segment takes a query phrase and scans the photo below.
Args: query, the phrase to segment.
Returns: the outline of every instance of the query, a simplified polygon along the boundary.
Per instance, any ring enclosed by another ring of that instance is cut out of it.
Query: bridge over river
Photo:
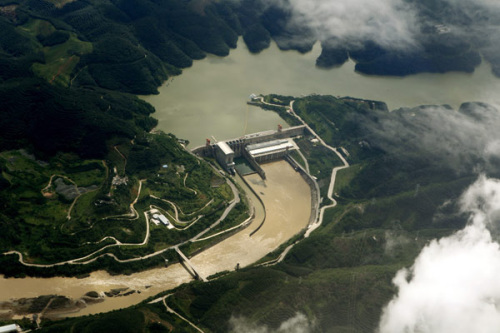
[[[206,282],[208,281],[193,264],[180,250],[178,246],[177,247],[176,245],[175,250],[184,264],[183,265],[190,274],[195,278],[204,281],[202,282]]]

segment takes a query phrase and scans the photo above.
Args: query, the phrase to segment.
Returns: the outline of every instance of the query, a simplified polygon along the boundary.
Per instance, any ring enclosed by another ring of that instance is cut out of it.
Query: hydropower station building
[[[234,160],[235,154],[234,152],[228,144],[224,141],[221,141],[216,143],[215,148],[215,155],[216,159],[221,166],[227,171],[229,171],[233,170],[235,165]]]
[[[307,134],[306,126],[297,126],[284,129],[279,125],[277,130],[273,130],[250,134],[237,139],[224,141],[220,141],[214,144],[208,139],[205,146],[196,148],[191,151],[200,156],[206,156],[215,157],[217,161],[223,169],[232,174],[235,172],[235,164],[234,159],[243,156],[253,169],[265,180],[265,173],[259,165],[261,163],[273,161],[287,156],[289,152],[298,148],[291,138]]]
[[[291,139],[279,139],[281,140],[276,140],[253,144],[246,146],[245,149],[256,162],[260,163],[274,160],[282,158],[287,155],[290,150],[296,149],[295,145]]]

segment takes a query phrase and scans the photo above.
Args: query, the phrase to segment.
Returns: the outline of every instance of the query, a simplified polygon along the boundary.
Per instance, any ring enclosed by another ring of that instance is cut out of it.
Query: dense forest
[[[30,225],[23,217],[32,215],[31,204],[46,205],[37,214],[49,222],[56,211],[65,220],[64,210],[72,201],[61,195],[57,202],[44,197],[41,189],[50,176],[48,170],[86,179],[85,187],[103,186],[88,203],[99,214],[110,207],[120,214],[137,188],[138,177],[158,174],[159,165],[176,163],[195,175],[201,190],[212,192],[210,179],[200,180],[211,174],[208,166],[197,167],[192,157],[183,153],[175,137],[165,136],[152,139],[147,134],[156,124],[151,106],[138,98],[134,94],[154,94],[161,83],[208,54],[226,56],[241,36],[250,52],[258,53],[268,47],[273,39],[281,50],[309,51],[318,40],[323,49],[316,66],[329,67],[341,65],[350,59],[356,61],[356,70],[366,74],[399,76],[423,72],[473,71],[483,58],[491,63],[494,74],[500,75],[499,43],[474,28],[475,18],[455,11],[445,2],[411,1],[425,23],[417,33],[417,48],[396,50],[371,39],[352,42],[341,39],[335,33],[319,36],[309,25],[291,24],[294,15],[286,1],[271,3],[261,0],[222,1],[140,0],[0,0],[0,141],[0,226],[2,230],[0,248],[6,251],[20,246],[42,262],[47,258],[36,257],[50,249],[55,261],[63,255],[72,255],[76,237],[69,237],[56,244],[49,241],[58,231],[49,224]],[[432,145],[436,138],[428,135],[426,124],[439,123],[432,107],[398,110],[392,113],[357,99],[339,99],[329,96],[313,96],[296,100],[296,110],[329,144],[345,147],[350,153],[349,160],[353,166],[343,172],[337,191],[339,210],[327,211],[324,228],[296,246],[283,263],[269,268],[249,268],[207,283],[195,283],[179,287],[168,300],[171,307],[208,331],[222,332],[236,327],[235,317],[246,317],[250,323],[277,330],[283,322],[300,314],[317,331],[371,332],[376,328],[382,308],[395,292],[390,280],[399,268],[410,265],[420,250],[429,240],[461,228],[467,219],[457,211],[455,198],[476,178],[472,169],[478,165],[490,175],[498,175],[498,160],[483,161],[476,153],[480,144],[455,155]],[[45,328],[47,332],[112,331],[102,323],[120,322],[114,329],[126,332],[160,332],[176,329],[189,332],[190,327],[159,305],[142,305],[136,308],[93,317],[51,323]],[[69,272],[65,265],[44,271],[19,265],[16,256],[1,256],[3,273],[14,275],[79,275],[103,267],[115,273],[126,273],[162,264],[162,257],[124,267],[107,257]],[[439,110],[451,119],[457,115],[467,123],[486,123],[491,120],[492,108],[477,104],[465,104],[456,112],[445,106]],[[107,165],[116,167],[118,176],[136,178],[124,191],[117,190],[114,203],[104,202],[110,185]],[[463,147],[466,140],[449,131],[450,147]],[[80,221],[69,226],[72,232],[91,222],[82,212]],[[448,30],[448,26],[464,26],[467,32]],[[488,16],[478,9],[476,15],[486,23]],[[61,187],[72,187],[64,177],[60,177]],[[51,250],[62,245],[69,253]],[[181,185],[164,182],[171,189]],[[95,229],[95,241],[103,236]],[[192,199],[187,192],[175,192]],[[426,139],[428,146],[416,144]],[[219,201],[228,200],[222,192]],[[106,228],[119,228],[111,223]],[[172,167],[166,173],[176,173]]]
[[[164,293],[166,305],[207,332],[245,332],[259,330],[266,332],[285,332],[294,328],[302,328],[304,332],[373,332],[377,330],[383,308],[396,293],[392,281],[399,268],[410,266],[420,251],[430,240],[451,234],[465,225],[467,217],[458,207],[458,197],[477,177],[475,168],[481,167],[488,175],[498,176],[498,160],[485,159],[480,150],[475,149],[498,123],[498,110],[482,103],[464,103],[458,111],[446,106],[430,106],[388,111],[384,103],[346,97],[310,96],[295,99],[294,109],[328,144],[346,148],[351,166],[339,173],[335,189],[338,206],[326,212],[322,228],[296,244],[282,263],[269,267],[256,265],[241,269],[237,273],[224,275],[207,283],[194,282]],[[152,316],[162,323],[164,331],[176,329],[197,331],[167,310],[162,301],[151,305],[146,301],[131,309],[96,316],[49,323],[44,328],[46,332],[81,331],[87,325],[106,322],[115,318],[134,318],[130,324],[144,332],[154,332]],[[457,153],[447,148],[462,142],[467,133],[454,133],[454,128],[443,127],[444,121],[458,120],[467,128],[482,127],[486,133],[476,142],[462,143],[462,150]],[[318,162],[325,164],[332,158],[327,155],[314,156],[308,147],[303,153],[310,158],[311,168]],[[288,244],[260,261],[264,262],[277,256]],[[330,173],[318,174],[318,184],[330,178]],[[289,97],[272,95],[271,100],[288,100]],[[445,136],[438,145],[433,138],[435,134]],[[439,134],[433,126],[443,129]],[[298,140],[302,150],[305,142]]]
[[[242,36],[251,52],[258,52],[267,47],[272,39],[283,49],[293,49],[306,53],[319,38],[323,51],[317,60],[317,66],[326,67],[340,65],[350,58],[356,61],[356,70],[367,74],[388,75],[405,75],[422,72],[471,71],[481,62],[481,54],[497,68],[496,61],[495,43],[451,31],[444,33],[436,27],[439,20],[453,24],[473,27],[466,18],[454,13],[445,5],[416,2],[420,13],[426,20],[418,37],[418,47],[410,50],[391,49],[371,39],[349,44],[333,35],[319,37],[306,25],[290,24],[293,14],[288,6],[271,4],[256,0],[211,2],[170,0],[166,1],[140,0],[100,1],[51,1],[1,0],[0,5],[0,80],[2,95],[10,97],[2,101],[0,149],[30,147],[39,154],[52,154],[58,150],[76,150],[81,156],[102,155],[102,141],[116,134],[130,137],[139,130],[150,130],[155,121],[146,119],[153,109],[125,93],[142,94],[156,93],[159,85],[171,75],[177,75],[195,59],[202,59],[208,53],[224,56],[236,45],[238,36]],[[68,123],[83,127],[69,133],[62,133],[60,128],[66,128]],[[59,128],[40,132],[48,123]],[[113,117],[131,121],[136,124],[126,124]],[[56,143],[51,133],[57,133],[60,142]],[[52,120],[55,116],[60,120],[57,125]],[[101,112],[109,107],[112,112]]]

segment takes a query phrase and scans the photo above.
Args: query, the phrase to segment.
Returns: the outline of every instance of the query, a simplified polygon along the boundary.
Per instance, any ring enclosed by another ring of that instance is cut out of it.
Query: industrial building
[[[227,143],[223,141],[220,141],[216,143],[216,148],[215,152],[216,158],[219,164],[227,171],[231,173],[234,173],[234,168],[235,164],[233,160],[234,160],[235,154],[233,150]]]
[[[170,222],[167,217],[162,214],[156,213],[152,215],[151,222],[152,222],[156,225],[163,224],[169,229],[172,229],[173,227],[173,226]]]
[[[308,134],[307,126],[303,125],[287,128],[278,125],[277,130],[269,130],[245,135],[239,138],[224,141],[220,141],[214,144],[207,138],[205,146],[197,147],[191,151],[198,156],[215,157],[218,163],[229,173],[234,174],[235,170],[234,158],[244,157],[252,168],[264,179],[266,178],[264,171],[258,163],[267,162],[285,157],[291,150],[298,149],[291,138]]]
[[[290,150],[296,149],[296,147],[291,139],[285,139],[283,140],[275,140],[261,143],[253,144],[246,146],[245,148],[253,159],[255,159],[255,161],[260,163],[277,159],[282,158],[289,153]]]
[[[0,328],[0,333],[6,333],[21,332],[21,327],[16,324],[12,324],[8,325],[2,326]]]

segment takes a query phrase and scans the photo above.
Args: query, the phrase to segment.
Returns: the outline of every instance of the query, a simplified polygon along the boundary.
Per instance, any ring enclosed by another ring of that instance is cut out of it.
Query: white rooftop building
[[[233,160],[234,160],[234,152],[231,148],[227,143],[223,141],[219,141],[216,145],[216,158],[220,165],[227,171],[229,171],[233,169],[235,164]]]
[[[283,140],[275,140],[262,143],[255,144],[249,145],[246,148],[248,152],[255,160],[259,162],[263,161],[272,160],[283,157],[291,150],[296,149],[296,147],[292,140],[285,139]]]
[[[21,327],[16,324],[11,324],[9,325],[1,326],[0,329],[0,333],[6,333],[17,332],[21,332]]]
[[[166,216],[160,213],[156,210],[156,213],[153,214],[150,220],[152,222],[156,225],[158,225],[162,224],[166,226],[167,226],[168,229],[173,229],[174,227]]]
[[[170,223],[170,222],[164,215],[160,215],[159,218],[160,222],[161,222],[165,225],[169,225]]]

